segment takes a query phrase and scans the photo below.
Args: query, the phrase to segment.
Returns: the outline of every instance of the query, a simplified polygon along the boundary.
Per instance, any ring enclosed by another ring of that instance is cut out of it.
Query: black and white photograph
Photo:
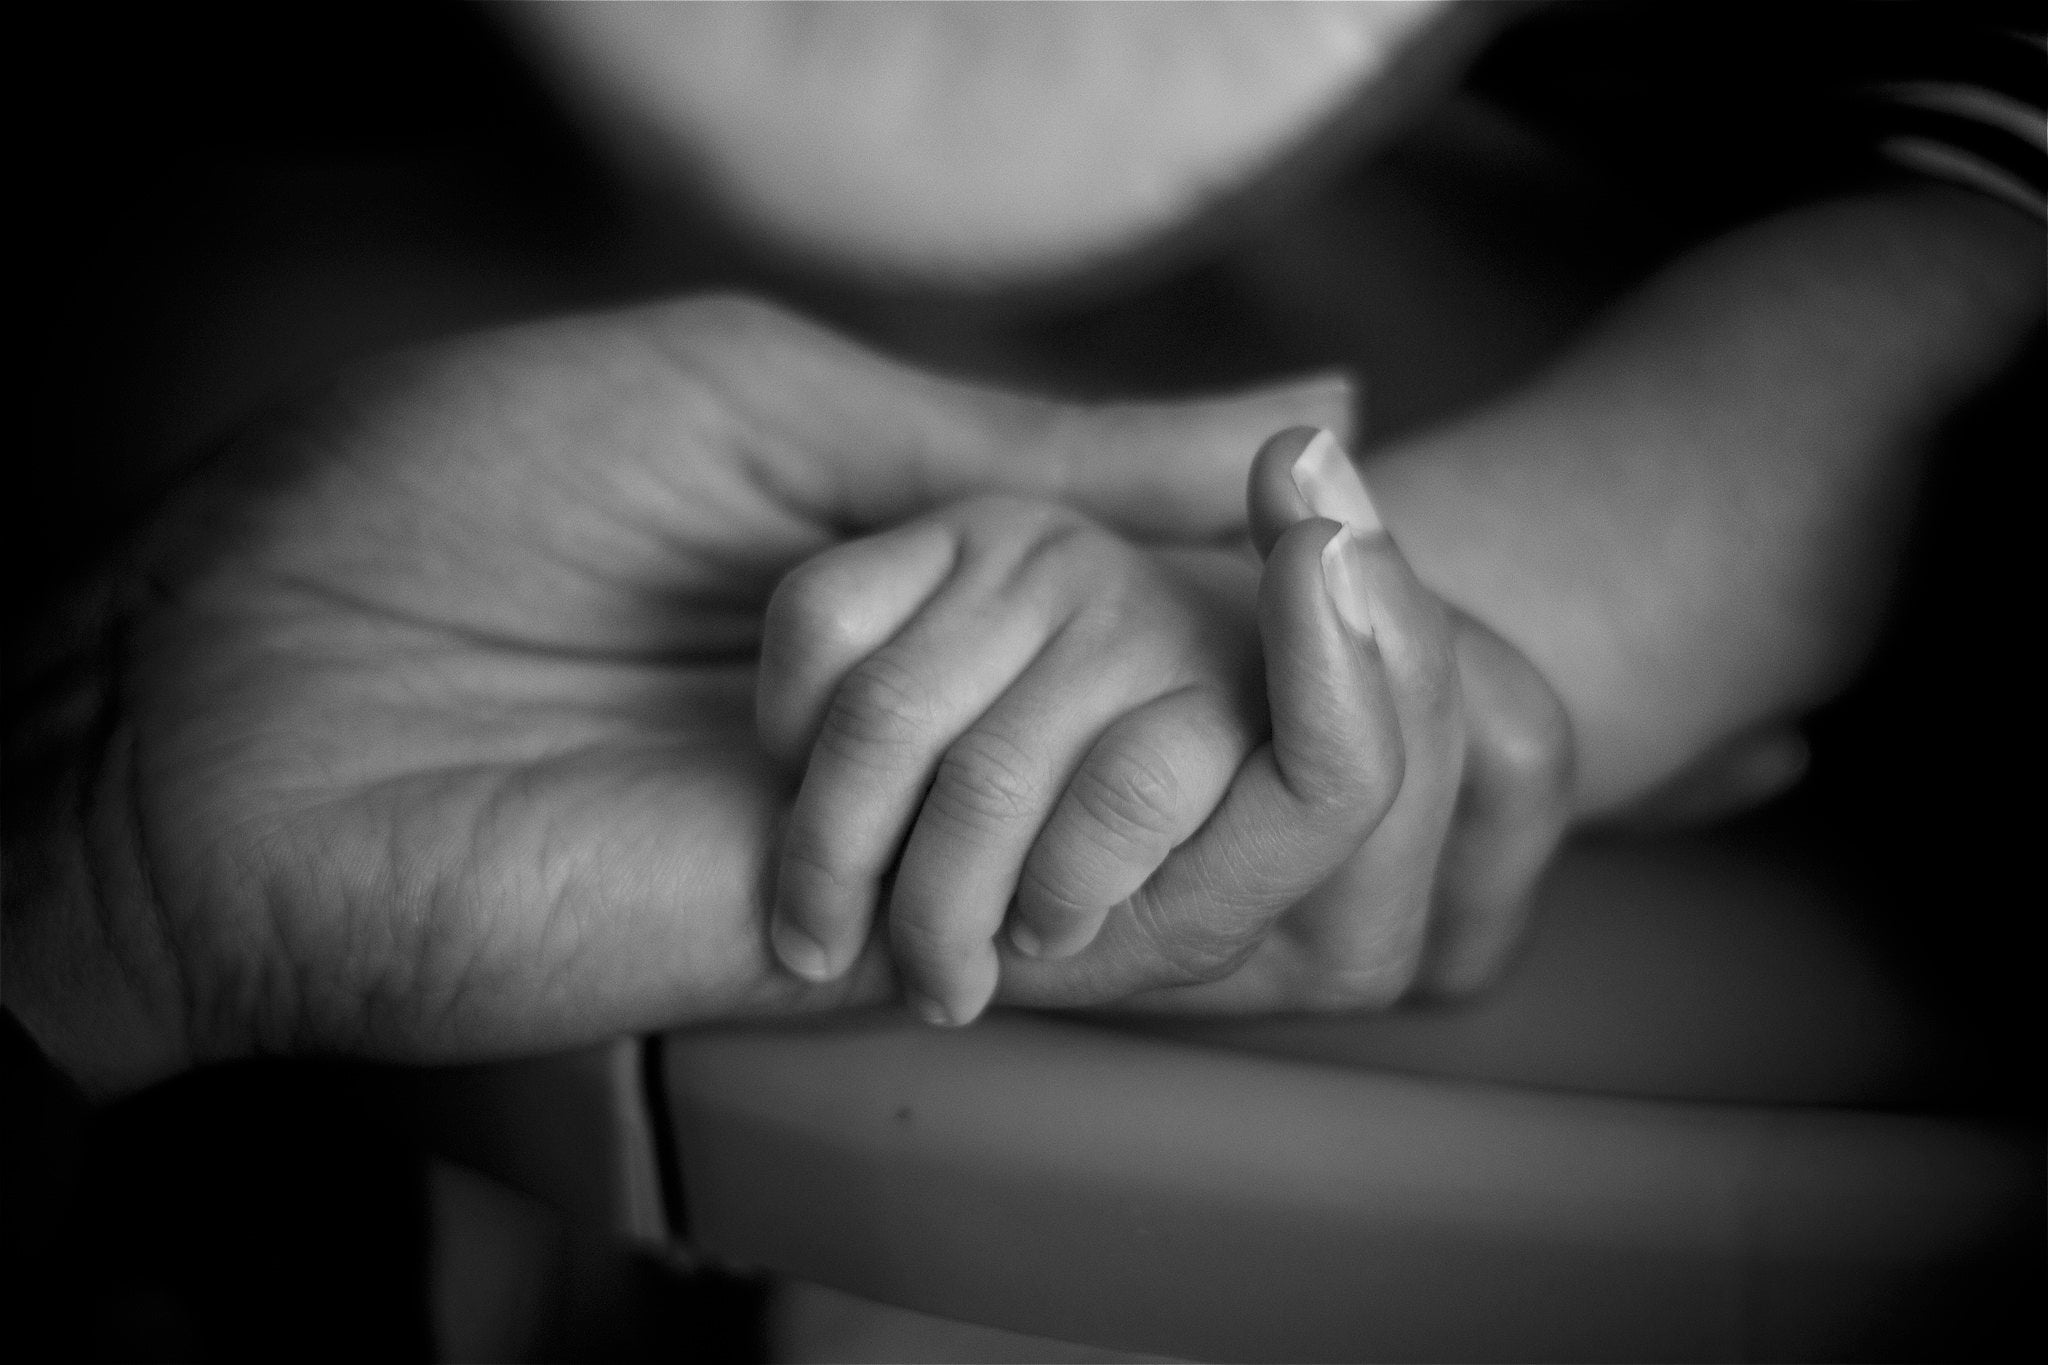
[[[2048,1356],[2048,1047],[2043,838],[2038,471],[2048,435],[2048,3],[2001,0],[318,0],[306,5],[27,6],[14,21],[17,406],[0,509],[6,592],[0,950],[0,1354],[19,1362],[1591,1362],[2026,1361]]]

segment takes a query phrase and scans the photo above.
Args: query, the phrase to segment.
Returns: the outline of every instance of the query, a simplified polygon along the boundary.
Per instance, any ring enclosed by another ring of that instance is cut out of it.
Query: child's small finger
[[[896,635],[943,585],[957,558],[954,537],[945,526],[924,521],[834,547],[795,567],[778,585],[765,612],[756,690],[757,733],[766,752],[784,764],[798,768],[808,755],[835,692],[856,664]]]
[[[1136,892],[1179,844],[1190,838],[1213,811],[1259,736],[1224,696],[1209,688],[1187,688],[1162,697],[1118,720],[1098,739],[1071,780],[1025,861],[1009,930],[1012,943],[1027,956],[1058,960],[1080,952],[1094,940],[1111,908]]]
[[[1186,608],[1167,599],[1149,599],[1144,614],[1125,606],[1099,615],[1081,611],[1067,618],[1021,676],[946,750],[896,868],[888,906],[889,931],[900,976],[934,1021],[966,1023],[981,1013],[996,985],[994,945],[1014,904],[1024,900],[1024,868],[1061,808],[1076,799],[1099,819],[1147,822],[1165,829],[1169,839],[1144,855],[1120,893],[1088,906],[1095,915],[1137,886],[1173,844],[1193,830],[1220,796],[1237,764],[1257,741],[1257,710],[1216,675],[1183,676],[1188,661],[1177,657]],[[1054,952],[1066,948],[1064,926],[1011,918],[1012,942],[1025,957],[1041,954],[1033,930],[1051,930]],[[1090,585],[1120,577],[1116,557],[1098,559],[1070,543],[1068,564],[1099,563]]]
[[[809,980],[832,980],[855,959],[877,912],[882,886],[898,858],[942,757],[1042,646],[1044,624],[1027,612],[992,623],[980,609],[948,610],[944,593],[896,637],[854,666],[832,694],[785,830],[770,928],[772,946],[785,967]]]
[[[994,942],[1016,890],[1020,866],[1058,796],[1063,781],[1121,697],[1115,687],[1094,695],[1078,694],[1065,670],[1043,668],[1045,654],[947,750],[923,801],[898,863],[888,905],[888,930],[894,959],[906,993],[928,1022],[957,1025],[970,1022],[984,1010],[996,987],[999,966]],[[1057,675],[1065,686],[1048,687],[1047,672]],[[1058,657],[1057,642],[1046,653]]]

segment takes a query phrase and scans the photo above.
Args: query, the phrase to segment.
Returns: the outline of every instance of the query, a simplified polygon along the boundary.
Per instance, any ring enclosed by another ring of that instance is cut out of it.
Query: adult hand
[[[1571,733],[1560,699],[1526,657],[1483,624],[1443,602],[1414,576],[1337,441],[1298,429],[1268,440],[1253,465],[1250,490],[1251,529],[1268,566],[1261,608],[1274,739],[1240,772],[1226,805],[1140,891],[1113,911],[1094,945],[1069,965],[1007,960],[1004,996],[1033,1003],[1064,1003],[1089,992],[1144,1008],[1196,1011],[1340,1010],[1383,1007],[1413,992],[1465,995],[1498,976],[1523,930],[1536,881],[1565,830],[1571,808]],[[1329,577],[1329,594],[1367,622],[1360,659],[1346,658],[1337,631],[1300,609],[1311,593],[1282,594],[1291,574],[1312,574],[1341,552],[1349,567]],[[1333,522],[1365,534],[1344,539]]]
[[[879,950],[834,984],[810,985],[774,965],[763,924],[771,856],[790,793],[757,748],[751,717],[753,660],[763,609],[785,570],[831,545],[973,492],[1004,489],[1064,499],[1135,535],[1202,541],[1241,531],[1241,461],[1269,431],[1299,421],[1342,426],[1350,394],[1334,379],[1201,403],[1080,408],[1002,395],[905,370],[765,306],[717,298],[503,331],[359,369],[316,400],[260,425],[165,509],[53,668],[10,733],[6,1001],[62,1066],[102,1093],[140,1085],[198,1061],[266,1051],[334,1051],[415,1060],[525,1053],[678,1022],[886,999],[894,989]]]

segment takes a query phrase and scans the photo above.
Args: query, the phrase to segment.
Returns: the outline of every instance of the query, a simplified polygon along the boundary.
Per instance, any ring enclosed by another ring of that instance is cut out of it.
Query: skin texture
[[[2041,227],[1999,203],[1922,185],[1806,204],[1744,226],[1677,259],[1599,319],[1530,381],[1489,404],[1374,453],[1366,467],[1380,504],[1427,582],[1516,644],[1560,692],[1578,740],[1577,817],[1706,813],[1797,778],[1802,758],[1784,727],[1856,675],[1883,619],[1929,440],[1945,416],[2007,367],[2042,317]]]
[[[1341,428],[1349,397],[1339,383],[1184,406],[1063,407],[951,385],[896,367],[758,304],[705,300],[502,332],[369,367],[259,428],[150,521],[148,538],[10,652],[6,1002],[53,1058],[97,1094],[120,1093],[208,1059],[290,1050],[441,1060],[518,1054],[671,1023],[888,999],[897,987],[879,949],[823,986],[782,971],[768,949],[768,897],[791,790],[753,738],[754,660],[772,591],[790,569],[838,545],[989,491],[1054,499],[1136,540],[1212,546],[1242,532],[1245,453],[1293,422]],[[1399,546],[1356,568],[1394,613],[1376,641],[1401,733],[1404,773],[1393,801],[1321,747],[1284,742],[1286,698],[1303,736],[1357,708],[1366,670],[1318,582],[1332,526],[1253,499],[1265,565],[1257,608],[1275,733],[1245,800],[1311,847],[1228,840],[1162,868],[1074,958],[1005,961],[1003,999],[1217,1010],[1332,1008],[1385,1002],[1416,984],[1466,985],[1498,960],[1562,815],[1616,811],[1701,777],[1701,764],[1840,686],[1868,644],[1926,427],[2004,364],[2040,314],[2038,232],[2002,209],[1939,193],[1815,205],[1745,229],[1674,264],[1530,385],[1492,408],[1373,457],[1366,473]],[[1462,724],[1462,764],[1429,759],[1442,748]]]
[[[1340,448],[1321,475],[1305,473],[1313,430],[1295,429],[1265,443],[1248,491],[1265,572],[1226,552],[1145,553],[1066,508],[1011,498],[976,499],[821,555],[786,576],[769,610],[757,704],[764,744],[803,779],[782,847],[772,932],[779,958],[797,974],[825,982],[848,970],[881,920],[908,997],[934,1023],[971,1021],[999,988],[1062,999],[1077,973],[1118,995],[1158,980],[1154,958],[1186,954],[1192,984],[1148,993],[1145,1004],[1186,1008],[1388,1004],[1419,982],[1466,990],[1495,974],[1518,933],[1528,890],[1564,827],[1569,744],[1555,700],[1534,670],[1477,624],[1453,616],[1407,569]],[[1316,514],[1359,512],[1350,535]],[[1045,964],[1082,955],[1065,973]]]
[[[1394,536],[1351,536],[1332,553],[1331,523],[1314,513],[1351,497],[1307,499],[1295,472],[1315,433],[1294,429],[1265,443],[1253,465],[1248,493],[1254,543],[1266,556],[1260,608],[1269,612],[1289,561],[1314,547],[1336,603],[1352,590],[1371,626],[1370,640],[1352,632],[1366,662],[1362,680],[1387,702],[1389,736],[1369,743],[1354,729],[1350,761],[1330,771],[1327,739],[1288,750],[1277,703],[1274,746],[1285,784],[1306,797],[1319,781],[1360,784],[1397,778],[1378,819],[1328,833],[1345,851],[1330,863],[1287,852],[1273,860],[1264,903],[1229,888],[1231,870],[1258,861],[1319,818],[1312,799],[1282,814],[1260,848],[1188,845],[1108,923],[1095,960],[1116,963],[1119,926],[1162,922],[1158,907],[1184,900],[1209,928],[1209,954],[1229,969],[1203,968],[1126,1000],[1133,1009],[1219,1013],[1382,1008],[1414,992],[1460,996],[1485,985],[1504,968],[1523,930],[1535,881],[1564,830],[1570,805],[1572,741],[1565,713],[1554,692],[1528,661],[1477,620],[1451,607],[1418,579]],[[1287,679],[1320,676],[1308,631],[1288,636],[1269,630],[1264,640],[1269,694]],[[1006,995],[1029,1002],[1055,986],[1040,963],[1017,962],[1006,975]],[[1279,872],[1298,867],[1308,874],[1290,884]]]
[[[897,367],[761,304],[711,299],[489,334],[352,372],[319,399],[267,421],[151,520],[151,535],[43,638],[43,706],[24,708],[10,742],[29,779],[10,787],[7,1000],[53,1056],[98,1093],[116,1093],[207,1059],[292,1050],[431,1059],[517,1054],[678,1022],[886,999],[895,987],[881,951],[823,987],[784,973],[769,956],[764,901],[791,793],[753,736],[754,664],[769,596],[788,569],[843,541],[992,487],[1061,500],[1142,536],[1213,545],[1241,526],[1242,462],[1266,432],[1302,419],[1342,427],[1349,391],[1327,379],[1237,398],[1170,406],[1062,407],[945,383]],[[1139,959],[1038,984],[1037,997],[1098,1002],[1210,959],[1167,950],[1182,927],[1169,919]]]
[[[884,911],[897,967],[936,1023],[970,1020],[995,993],[1000,969],[994,942],[1013,898],[1029,885],[1018,919],[1055,958],[1085,949],[1111,906],[1123,900],[1204,823],[1266,731],[1257,621],[1245,610],[1247,564],[1227,551],[1183,553],[1184,565],[1145,551],[1056,503],[982,497],[814,558],[786,577],[770,606],[758,692],[763,744],[804,777],[783,841],[775,909],[777,954],[792,969],[824,980],[846,969]]]

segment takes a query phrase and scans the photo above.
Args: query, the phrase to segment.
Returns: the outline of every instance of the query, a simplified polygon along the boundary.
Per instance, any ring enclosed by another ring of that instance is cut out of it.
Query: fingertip
[[[1103,916],[1097,915],[1064,925],[1064,930],[1043,931],[1020,916],[1012,920],[1006,933],[1011,945],[1022,956],[1036,960],[1059,961],[1076,956],[1090,946],[1099,934]]]
[[[1037,931],[1021,919],[1011,921],[1008,932],[1012,946],[1025,957],[1036,959],[1046,955],[1046,946]]]
[[[940,982],[907,980],[904,990],[906,1002],[928,1024],[941,1027],[963,1027],[981,1016],[993,999],[999,982],[1000,966],[993,942],[987,943],[969,961],[958,964],[945,973],[934,973],[927,969],[918,975],[928,978],[941,974],[946,978]],[[907,963],[899,963],[899,969],[908,979],[913,974]]]
[[[1350,581],[1361,540],[1351,529],[1318,517],[1295,524],[1275,542],[1261,586],[1260,616],[1267,657],[1267,683],[1275,761],[1291,789],[1314,804],[1329,804],[1376,823],[1404,779],[1406,754],[1394,698],[1376,646],[1377,613],[1366,600],[1342,605],[1341,594],[1358,589]]]
[[[1295,464],[1314,442],[1330,434],[1324,429],[1312,426],[1293,426],[1274,434],[1261,445],[1252,463],[1247,485],[1247,510],[1255,544],[1262,557],[1270,554],[1279,537],[1290,527],[1313,514],[1292,475]]]
[[[1286,473],[1310,513],[1341,523],[1363,535],[1383,531],[1385,525],[1366,486],[1364,477],[1334,433],[1319,431],[1300,450]]]
[[[785,969],[802,979],[819,984],[829,981],[835,976],[829,953],[821,942],[786,916],[778,915],[772,924],[770,938],[775,956]]]

